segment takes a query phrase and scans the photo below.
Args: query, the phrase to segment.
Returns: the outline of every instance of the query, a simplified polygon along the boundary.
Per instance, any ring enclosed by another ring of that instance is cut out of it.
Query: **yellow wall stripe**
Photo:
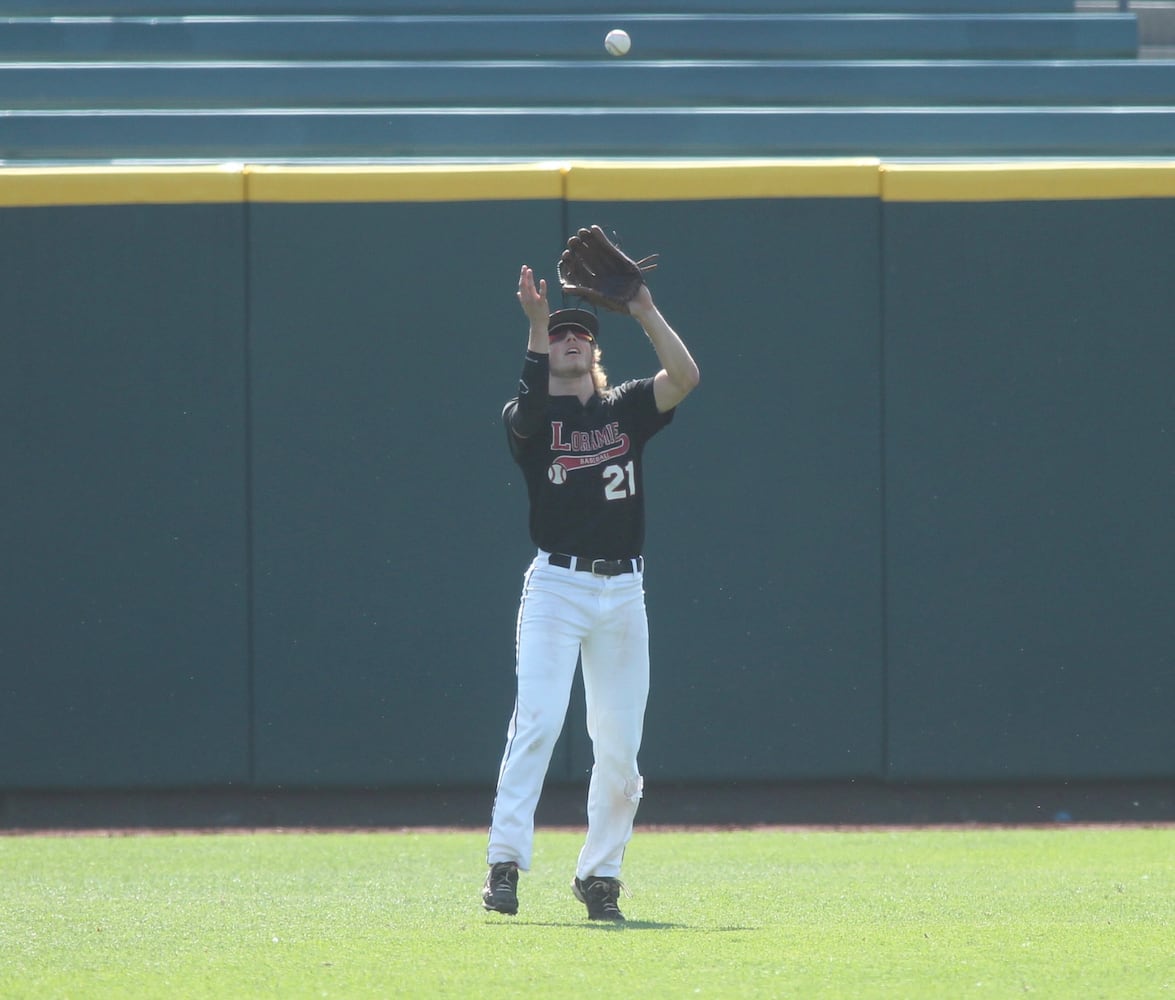
[[[1175,160],[1135,161],[1038,161],[891,163],[866,158],[818,160],[555,161],[520,164],[485,164],[286,166],[223,165],[178,167],[162,166],[26,167],[0,168],[0,206],[238,203],[242,201],[306,203],[355,202],[452,202],[486,200],[646,201],[879,197],[888,202],[957,202],[1175,198]]]
[[[882,169],[882,198],[888,202],[963,202],[1061,200],[1101,200],[1175,197],[1175,161],[1100,162],[1096,161],[1073,161],[1069,162],[910,164],[883,164]]]
[[[879,160],[865,159],[817,160],[643,161],[637,162],[613,161],[572,162],[567,174],[566,197],[572,201],[625,201],[715,200],[802,197],[877,197],[880,191]]]
[[[395,165],[310,167],[278,166],[250,166],[247,171],[248,199],[253,202],[300,202],[323,203],[352,202],[434,202],[555,199],[562,198],[562,163],[535,163],[517,165],[495,164],[400,166]]]
[[[14,207],[138,204],[241,203],[244,199],[243,169],[240,165],[202,167],[108,167],[10,168],[0,169],[0,206]]]

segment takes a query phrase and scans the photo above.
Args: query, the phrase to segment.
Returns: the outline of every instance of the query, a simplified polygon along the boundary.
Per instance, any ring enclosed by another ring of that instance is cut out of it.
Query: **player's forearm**
[[[528,351],[537,354],[549,354],[548,324],[549,320],[545,312],[541,319],[531,319],[528,338]]]
[[[529,437],[538,430],[544,420],[544,412],[549,393],[549,354],[528,350],[520,379],[517,402],[512,409],[508,408],[507,419],[512,430],[518,437]]]
[[[653,346],[655,352],[669,379],[684,396],[699,384],[700,378],[698,366],[684,343],[658,310],[654,304],[631,308],[632,314],[641,325]]]

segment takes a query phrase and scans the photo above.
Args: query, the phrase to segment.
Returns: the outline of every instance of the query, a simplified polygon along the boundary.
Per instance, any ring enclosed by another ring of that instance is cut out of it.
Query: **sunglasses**
[[[590,343],[594,343],[594,337],[590,332],[581,328],[571,327],[563,327],[549,333],[549,343],[556,343],[561,342],[569,336],[573,336],[579,339]]]

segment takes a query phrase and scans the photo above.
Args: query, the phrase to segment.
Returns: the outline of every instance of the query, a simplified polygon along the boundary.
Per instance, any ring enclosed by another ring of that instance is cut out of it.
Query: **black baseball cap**
[[[561,328],[568,327],[573,327],[585,330],[595,339],[598,335],[598,319],[595,314],[587,310],[575,308],[563,308],[550,313],[548,330],[549,334]]]

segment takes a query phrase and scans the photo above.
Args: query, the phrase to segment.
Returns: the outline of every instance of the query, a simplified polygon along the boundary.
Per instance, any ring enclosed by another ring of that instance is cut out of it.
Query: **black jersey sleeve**
[[[675,408],[662,413],[657,409],[654,388],[654,379],[650,377],[625,382],[608,392],[615,406],[624,408],[637,423],[645,437],[650,437],[673,421],[676,410]]]
[[[527,350],[518,387],[518,395],[507,403],[503,411],[503,418],[512,435],[521,438],[530,437],[542,427],[549,391],[549,356]]]

